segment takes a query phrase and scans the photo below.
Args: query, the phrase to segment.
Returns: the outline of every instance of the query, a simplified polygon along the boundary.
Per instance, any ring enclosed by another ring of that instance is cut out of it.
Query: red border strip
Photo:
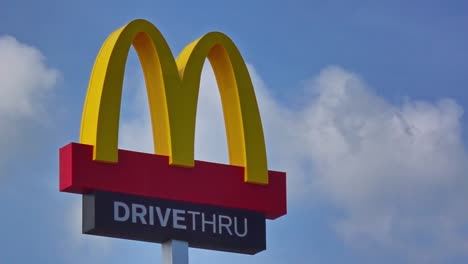
[[[239,209],[251,210],[264,213],[267,219],[275,219],[286,214],[286,172],[269,171],[269,185],[263,185],[253,184],[244,182],[244,168],[235,166],[201,161],[195,161],[195,167],[189,168],[169,166],[168,157],[164,156],[123,150],[119,150],[119,163],[107,163],[92,161],[93,146],[75,143],[70,143],[60,149],[60,191],[83,194],[96,190],[107,191],[187,202],[218,206]]]

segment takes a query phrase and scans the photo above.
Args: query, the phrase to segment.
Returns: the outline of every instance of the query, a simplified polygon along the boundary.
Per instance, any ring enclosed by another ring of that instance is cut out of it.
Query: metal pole
[[[176,240],[170,240],[163,243],[162,244],[162,264],[187,264],[189,263],[188,258],[188,242]]]

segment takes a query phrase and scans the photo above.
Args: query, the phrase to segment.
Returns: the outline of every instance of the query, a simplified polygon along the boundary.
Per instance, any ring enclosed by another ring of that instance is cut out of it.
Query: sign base
[[[184,241],[172,240],[165,242],[162,245],[162,264],[187,264],[189,263],[188,256],[188,243]]]

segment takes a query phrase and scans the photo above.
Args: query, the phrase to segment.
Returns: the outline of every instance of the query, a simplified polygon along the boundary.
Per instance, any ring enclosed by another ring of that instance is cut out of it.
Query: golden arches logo
[[[232,165],[244,167],[244,180],[249,183],[268,184],[268,172],[263,129],[253,86],[245,63],[239,51],[231,39],[222,33],[212,32],[205,35],[186,46],[176,60],[163,36],[155,26],[144,20],[134,20],[111,34],[104,43],[96,59],[90,80],[82,117],[80,143],[94,146],[93,151],[94,160],[108,162],[118,162],[118,136],[121,98],[124,72],[129,49],[133,45],[141,63],[146,83],[152,126],[155,154],[169,156],[170,164],[179,166],[190,167],[194,166],[194,145],[196,116],[200,78],[204,62],[208,58],[213,68],[221,97],[224,116],[230,163]]]

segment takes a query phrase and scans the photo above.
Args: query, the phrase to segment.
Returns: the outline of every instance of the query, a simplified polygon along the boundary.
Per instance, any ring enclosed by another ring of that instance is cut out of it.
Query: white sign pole
[[[189,263],[188,258],[188,253],[189,249],[188,242],[176,240],[170,240],[163,243],[162,244],[162,264],[187,264]]]

